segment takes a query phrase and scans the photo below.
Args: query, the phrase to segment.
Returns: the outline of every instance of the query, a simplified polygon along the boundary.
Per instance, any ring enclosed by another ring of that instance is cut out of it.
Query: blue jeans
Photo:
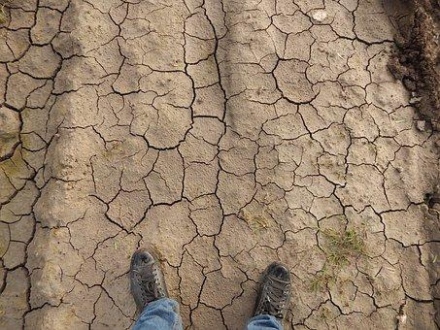
[[[182,330],[183,328],[181,318],[179,312],[179,306],[177,302],[168,298],[162,298],[151,303],[144,309],[134,326],[132,330]],[[274,317],[269,315],[260,315],[254,317],[249,320],[246,326],[246,330],[283,330],[282,324]]]

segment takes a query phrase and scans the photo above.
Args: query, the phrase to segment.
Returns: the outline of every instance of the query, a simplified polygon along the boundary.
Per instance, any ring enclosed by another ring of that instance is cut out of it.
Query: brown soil
[[[396,57],[392,58],[389,66],[395,77],[403,81],[406,88],[413,93],[413,97],[414,104],[423,118],[428,120],[432,123],[434,128],[438,130],[440,126],[440,49],[439,41],[440,27],[440,2],[436,0],[406,0],[413,12],[409,29],[401,26],[401,34],[398,38],[397,44],[399,51]]]
[[[178,300],[185,329],[241,330],[252,315],[262,271],[274,259],[287,264],[292,274],[292,300],[284,329],[352,329],[359,323],[362,329],[437,330],[440,324],[440,212],[431,209],[439,202],[434,188],[440,178],[437,135],[408,102],[422,96],[420,105],[428,115],[438,101],[435,68],[437,48],[428,43],[436,30],[429,6],[393,0],[0,0],[0,119],[0,330],[76,330],[131,329],[137,317],[128,274],[131,254],[140,246],[153,245],[159,250],[170,297]],[[396,27],[402,32],[401,55],[394,58],[393,72],[417,95],[413,95],[388,71],[389,56],[394,56]]]

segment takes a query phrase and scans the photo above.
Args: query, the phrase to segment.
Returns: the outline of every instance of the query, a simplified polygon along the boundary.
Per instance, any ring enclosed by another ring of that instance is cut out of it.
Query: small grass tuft
[[[6,5],[11,1],[9,0],[3,0],[5,1],[0,1],[0,24],[2,24],[6,23],[7,19],[7,17],[4,9]]]
[[[327,285],[329,283],[333,280],[334,276],[332,276],[332,272],[328,270],[326,266],[324,266],[324,268],[316,274],[312,281],[311,280],[310,288],[313,292],[317,292],[323,290]]]
[[[270,228],[272,225],[267,215],[265,215],[263,210],[260,214],[253,214],[247,210],[243,209],[240,215],[246,222],[253,231],[256,232]]]
[[[3,4],[0,8],[0,24],[2,24],[6,23],[6,15],[4,11],[4,6]]]
[[[365,244],[360,234],[353,229],[338,231],[334,229],[324,229],[320,231],[326,239],[325,246],[322,248],[326,255],[326,261],[323,269],[316,274],[312,281],[310,286],[311,290],[315,292],[323,290],[330,283],[336,283],[339,271],[344,267],[350,265],[352,258],[355,258],[365,254]]]
[[[365,246],[364,242],[360,236],[356,231],[352,229],[339,232],[333,229],[326,229],[322,231],[324,235],[328,240],[329,243],[327,249],[327,259],[331,265],[339,267],[345,266],[349,264],[349,257],[355,257],[360,255],[364,253]]]

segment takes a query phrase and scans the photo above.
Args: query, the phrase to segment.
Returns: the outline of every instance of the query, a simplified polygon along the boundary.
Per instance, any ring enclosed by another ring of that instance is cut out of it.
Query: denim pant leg
[[[281,323],[274,316],[270,315],[258,315],[256,316],[251,318],[248,322],[246,328],[246,330],[283,330],[283,327]]]
[[[135,324],[132,330],[182,330],[183,328],[181,318],[179,312],[179,306],[177,302],[171,299],[167,298],[162,298],[148,304],[142,312]]]

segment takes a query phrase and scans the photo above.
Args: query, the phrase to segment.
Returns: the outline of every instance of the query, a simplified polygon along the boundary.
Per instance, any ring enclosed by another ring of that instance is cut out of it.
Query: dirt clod
[[[411,21],[409,29],[402,27],[397,41],[398,53],[390,60],[389,67],[396,78],[402,81],[405,87],[410,91],[416,91],[420,96],[419,102],[414,103],[420,114],[424,118],[431,121],[436,129],[440,129],[440,30],[440,5],[438,1],[434,0],[411,0],[405,1],[412,8],[413,14],[409,19]]]

